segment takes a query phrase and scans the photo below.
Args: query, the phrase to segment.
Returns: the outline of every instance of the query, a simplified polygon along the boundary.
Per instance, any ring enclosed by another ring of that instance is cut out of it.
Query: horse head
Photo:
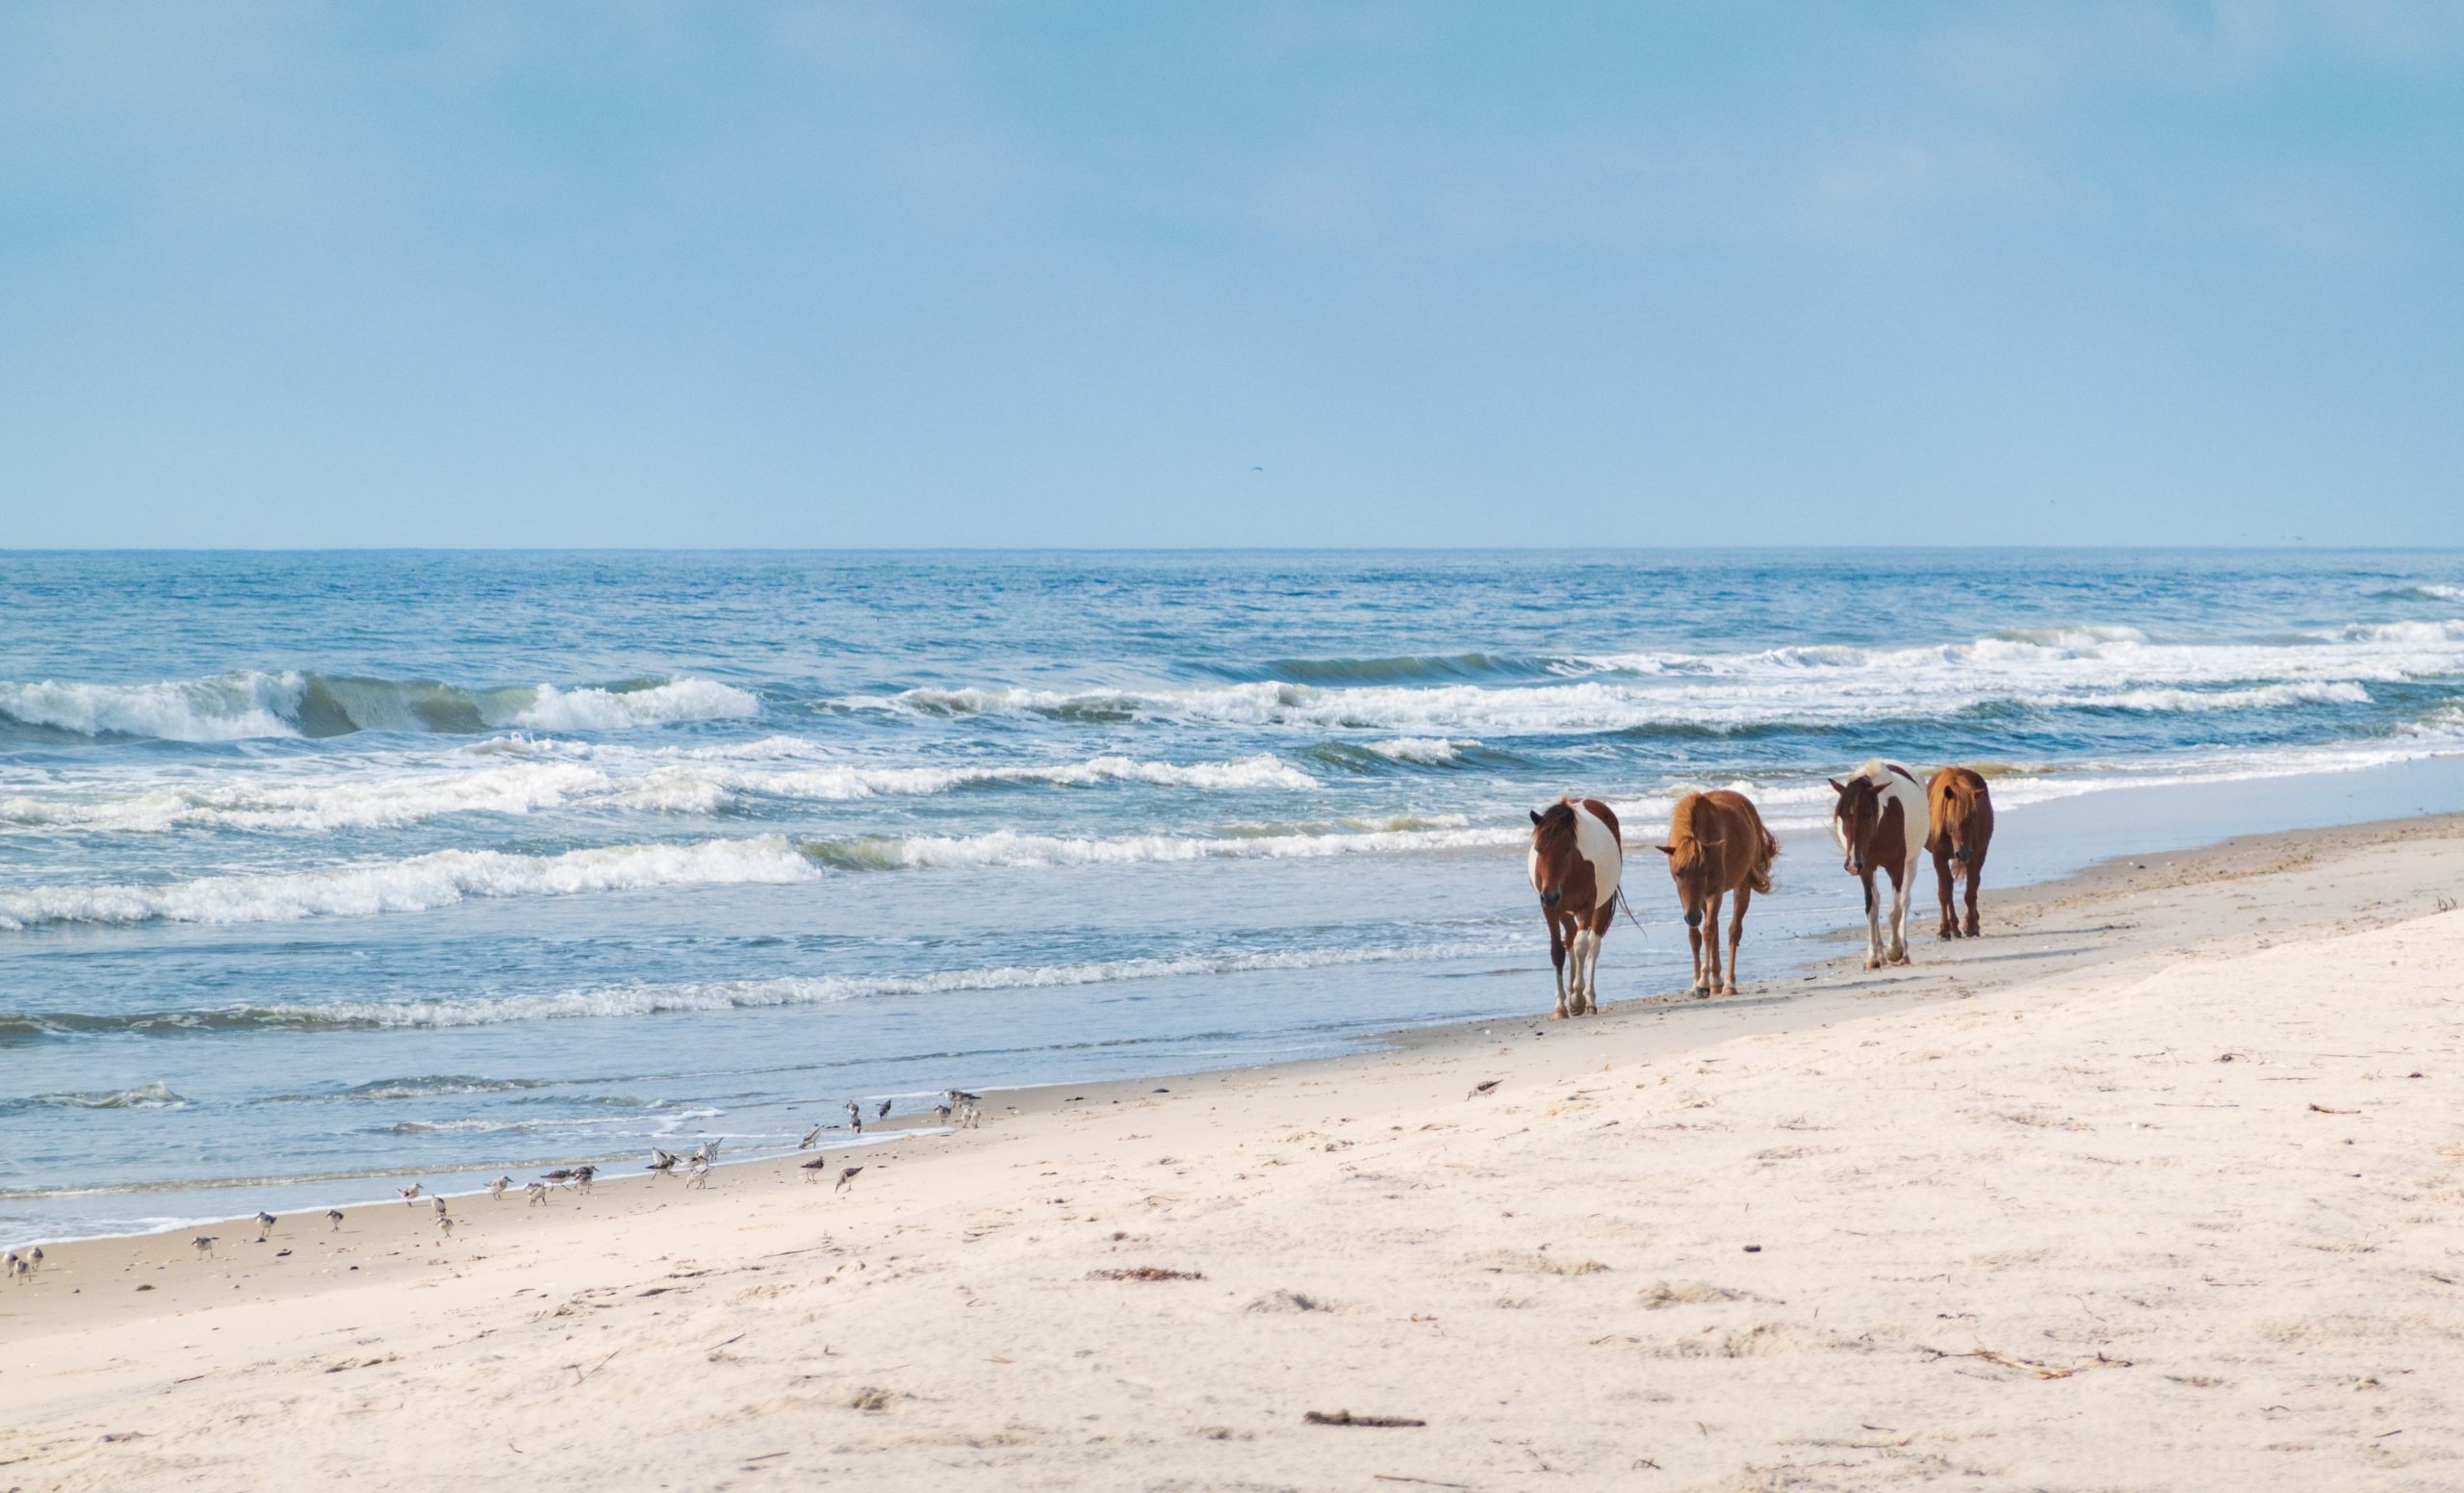
[[[1543,910],[1556,910],[1563,901],[1566,883],[1579,858],[1577,843],[1575,815],[1571,804],[1561,801],[1543,811],[1532,811],[1531,875]]]
[[[1837,780],[1828,780],[1838,795],[1834,811],[1833,829],[1845,856],[1843,866],[1849,875],[1863,876],[1866,868],[1865,848],[1881,820],[1884,805],[1880,785],[1861,775],[1844,783]]]
[[[1713,890],[1715,856],[1722,843],[1718,838],[1707,839],[1690,834],[1675,837],[1675,842],[1656,847],[1668,858],[1668,867],[1679,893],[1685,927],[1690,929],[1700,927]]]

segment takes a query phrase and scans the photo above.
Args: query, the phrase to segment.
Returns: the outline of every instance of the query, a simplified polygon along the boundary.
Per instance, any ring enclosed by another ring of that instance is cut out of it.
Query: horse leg
[[[1865,970],[1879,969],[1883,963],[1883,942],[1879,920],[1874,868],[1869,861],[1861,877],[1865,908],[1868,923],[1868,953],[1864,965]]]
[[[1705,951],[1706,977],[1702,993],[1707,995],[1723,992],[1724,976],[1719,944],[1719,923],[1725,892],[1713,891],[1705,904],[1703,927]]]
[[[1555,1004],[1552,1019],[1562,1019],[1568,1016],[1568,997],[1566,978],[1567,941],[1558,914],[1553,910],[1545,914],[1551,937],[1551,955],[1555,976]]]
[[[1965,866],[1966,881],[1965,889],[1965,915],[1964,932],[1968,938],[1981,937],[1978,905],[1978,895],[1985,857],[1984,851],[1972,851]]]
[[[1589,1008],[1588,965],[1591,940],[1586,925],[1578,918],[1573,920],[1573,930],[1570,940],[1570,971],[1568,979],[1568,1015],[1578,1017],[1587,1014]]]
[[[1595,926],[1591,929],[1585,989],[1590,1012],[1597,1015],[1602,1008],[1597,989],[1598,968],[1605,935],[1613,922],[1614,903],[1595,911],[1593,917]]]
[[[1905,934],[1907,913],[1913,893],[1917,862],[1912,858],[1906,864],[1887,867],[1891,882],[1890,943],[1887,952],[1888,961],[1893,964],[1905,964],[1909,962]]]
[[[1954,909],[1955,882],[1952,861],[1947,847],[1938,844],[1931,850],[1937,874],[1940,914],[1937,937],[1943,940],[1954,940],[1959,935]]]
[[[1736,973],[1737,954],[1743,924],[1752,894],[1750,888],[1741,886],[1735,892],[1736,900],[1730,926],[1726,979],[1723,993],[1737,994]]]

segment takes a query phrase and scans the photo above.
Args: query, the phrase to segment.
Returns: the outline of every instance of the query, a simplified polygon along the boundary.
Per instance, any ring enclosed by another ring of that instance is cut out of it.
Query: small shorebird
[[[421,1196],[422,1190],[422,1184],[416,1182],[406,1188],[398,1189],[398,1194],[404,1201],[407,1207],[413,1205],[417,1197]]]
[[[865,1169],[860,1165],[846,1167],[841,1171],[834,1192],[848,1191],[854,1177]]]
[[[936,1103],[935,1111],[937,1122],[947,1126],[953,1115],[953,1106],[946,1097]]]
[[[808,1149],[815,1145],[820,1136],[827,1127],[822,1124],[816,1124],[803,1137],[798,1145],[799,1150]]]
[[[41,1247],[38,1245],[32,1248],[26,1256],[30,1269],[30,1273],[39,1272],[44,1260],[44,1252]]]
[[[446,1218],[448,1211],[448,1205],[447,1198],[442,1196],[437,1196],[431,1198],[435,1217],[441,1221]]]
[[[880,1101],[876,1116],[877,1120],[886,1119],[891,1113],[893,1102],[892,1098],[885,1098]]]
[[[559,1187],[570,1186],[578,1175],[574,1170],[560,1168],[542,1173],[541,1180],[549,1184]]]
[[[5,1256],[5,1268],[13,1283],[21,1283],[32,1274],[32,1266],[27,1260],[11,1251]]]
[[[583,1195],[590,1195],[597,1169],[594,1165],[583,1165],[574,1170],[573,1184],[577,1192]]]
[[[488,1185],[488,1190],[494,1199],[500,1201],[506,1191],[512,1184],[512,1179],[507,1175],[500,1174],[498,1178],[492,1180]]]
[[[449,1216],[439,1214],[437,1218],[437,1224],[444,1238],[449,1241],[454,1225],[454,1221]]]
[[[200,1235],[192,1238],[192,1246],[203,1257],[212,1257],[213,1248],[219,1236]]]
[[[549,1190],[547,1183],[535,1181],[527,1185],[525,1191],[530,1206],[543,1206],[548,1203]]]
[[[277,1220],[270,1212],[261,1211],[255,1217],[255,1221],[259,1226],[260,1231],[256,1242],[265,1243]]]
[[[329,1231],[338,1231],[344,1222],[345,1216],[343,1210],[336,1208],[328,1209],[326,1215],[332,1227]]]
[[[721,1147],[721,1138],[714,1137],[706,1140],[693,1154],[693,1160],[706,1167],[714,1163]]]
[[[832,1165],[832,1159],[826,1154],[817,1155],[801,1164],[801,1169],[808,1173],[807,1179],[808,1184],[818,1179],[818,1175]]]
[[[697,1152],[689,1161],[689,1170],[685,1184],[687,1188],[706,1189],[710,1164],[706,1157]]]
[[[860,1107],[856,1101],[850,1100],[844,1106],[852,1129],[860,1135],[862,1130],[862,1115]]]
[[[678,1155],[653,1147],[652,1158],[645,1170],[657,1174],[666,1175],[671,1174],[680,1159]]]

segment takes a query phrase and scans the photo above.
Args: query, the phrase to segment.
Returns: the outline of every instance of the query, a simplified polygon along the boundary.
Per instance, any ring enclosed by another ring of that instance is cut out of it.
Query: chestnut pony
[[[1870,936],[1865,968],[1908,962],[1904,925],[1917,869],[1925,848],[1925,801],[1916,778],[1902,764],[1878,759],[1867,761],[1848,781],[1830,780],[1837,794],[1833,818],[1834,835],[1844,854],[1844,869],[1862,883]],[[1887,874],[1892,889],[1889,938],[1886,945],[1881,928],[1875,881],[1877,870]]]
[[[1735,965],[1742,926],[1754,891],[1771,892],[1770,865],[1779,852],[1776,840],[1763,825],[1754,805],[1739,792],[1687,792],[1674,808],[1668,842],[1659,846],[1679,893],[1694,959],[1694,996],[1736,992]],[[1723,896],[1732,891],[1736,899],[1730,930],[1725,978],[1718,944],[1718,923]]]
[[[1590,799],[1577,801],[1567,796],[1546,810],[1531,811],[1532,832],[1527,869],[1550,930],[1552,958],[1556,973],[1556,1001],[1553,1019],[1597,1011],[1596,979],[1601,944],[1612,919],[1622,874],[1622,841],[1617,817],[1605,804]],[[1570,977],[1567,966],[1570,951],[1574,967]]]
[[[1937,869],[1940,909],[1939,937],[1948,940],[1962,932],[1954,912],[1955,880],[1962,871],[1966,879],[1964,935],[1971,938],[1981,936],[1977,900],[1983,867],[1993,832],[1994,815],[1986,780],[1970,768],[1951,766],[1935,773],[1928,785],[1929,828],[1926,848],[1931,852]]]

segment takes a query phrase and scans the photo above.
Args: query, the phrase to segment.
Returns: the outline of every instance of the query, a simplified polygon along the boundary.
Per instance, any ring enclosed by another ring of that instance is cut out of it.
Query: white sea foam
[[[834,765],[789,768],[751,767],[724,759],[693,759],[622,749],[562,750],[573,743],[527,743],[516,754],[499,739],[449,755],[459,766],[418,765],[406,771],[355,765],[307,778],[296,763],[217,767],[197,781],[129,789],[114,784],[0,797],[0,828],[160,833],[190,827],[290,834],[398,827],[461,813],[526,814],[571,806],[602,805],[665,814],[710,814],[756,797],[807,802],[840,802],[889,796],[923,796],[1001,784],[1075,787],[1119,783],[1216,791],[1308,789],[1317,780],[1269,753],[1226,761],[1174,763],[1108,756],[1068,763],[930,767]]]
[[[2149,713],[2171,713],[2267,708],[2302,704],[2368,704],[2371,698],[2365,686],[2348,681],[2271,684],[2240,689],[2190,690],[2175,688],[2142,688],[2100,695],[2089,694],[2037,699],[2031,703],[2077,708],[2116,708]]]
[[[136,790],[92,790],[0,798],[0,826],[159,834],[185,827],[310,833],[345,829],[394,828],[449,814],[472,812],[530,813],[612,790],[607,775],[580,765],[549,762],[513,764],[473,771],[353,772],[338,781],[301,782],[277,777],[274,770],[244,768],[207,780]]]
[[[1383,740],[1358,743],[1361,749],[1394,760],[1427,765],[1442,765],[1459,762],[1465,751],[1478,748],[1483,744],[1478,739],[1432,737],[1396,737]]]
[[[299,734],[295,719],[306,680],[300,673],[270,674],[248,671],[207,679],[137,684],[100,684],[54,682],[0,682],[0,712],[25,723],[91,735],[126,735],[195,742],[210,742]]]
[[[712,681],[686,677],[654,686],[618,691],[596,687],[561,689],[552,684],[537,685],[531,702],[501,724],[545,731],[618,732],[644,726],[755,717],[760,712],[759,699],[751,692]]]
[[[565,1018],[639,1017],[654,1014],[826,1004],[875,997],[1070,987],[1109,982],[1470,957],[1494,953],[1508,945],[1493,941],[1450,940],[1385,947],[1366,946],[1212,954],[947,971],[911,975],[826,975],[658,986],[631,986],[537,994],[395,1003],[346,1001],[253,1009],[250,1013],[269,1024],[401,1027],[455,1027]]]
[[[394,862],[293,873],[213,876],[161,885],[54,886],[0,892],[0,928],[14,930],[51,923],[132,924],[153,921],[243,923],[427,911],[470,899],[535,895],[572,895],[655,888],[804,881],[818,876],[817,868],[779,835],[681,844],[636,844],[577,850],[548,857],[450,849]]]
[[[41,1106],[85,1109],[169,1108],[185,1105],[188,1101],[159,1081],[125,1090],[90,1093],[53,1093],[34,1095],[27,1103]]]
[[[867,837],[813,846],[814,855],[830,863],[859,869],[985,867],[1042,867],[1181,862],[1217,860],[1318,859],[1362,854],[1383,855],[1453,852],[1517,845],[1527,839],[1528,830],[1516,826],[1346,830],[1335,833],[1288,832],[1276,826],[1236,826],[1242,833],[1213,837],[1132,836],[1102,837],[1056,837],[1003,830],[969,836],[917,836]]]
[[[2193,711],[2352,702],[2367,683],[2447,678],[2464,672],[2464,622],[2355,625],[2333,633],[2284,643],[2154,643],[2135,629],[2106,626],[2015,631],[1964,643],[1880,650],[1826,645],[1722,655],[1650,654],[1580,659],[1590,674],[1543,684],[1328,687],[1274,681],[1227,685],[1066,690],[1026,687],[930,688],[837,701],[841,708],[928,715],[1008,714],[1099,722],[1131,720],[1400,733],[1405,741],[1646,729],[1682,730],[1933,718],[2004,701],[2056,709],[2075,707]]]
[[[243,671],[202,679],[126,684],[65,682],[0,682],[0,714],[29,724],[93,736],[118,735],[195,742],[342,734],[360,729],[385,731],[469,730],[488,726],[571,731],[613,732],[695,721],[737,719],[758,715],[760,701],[747,690],[691,676],[633,688],[561,688],[554,684],[474,691],[429,682],[321,677],[295,671]]]

